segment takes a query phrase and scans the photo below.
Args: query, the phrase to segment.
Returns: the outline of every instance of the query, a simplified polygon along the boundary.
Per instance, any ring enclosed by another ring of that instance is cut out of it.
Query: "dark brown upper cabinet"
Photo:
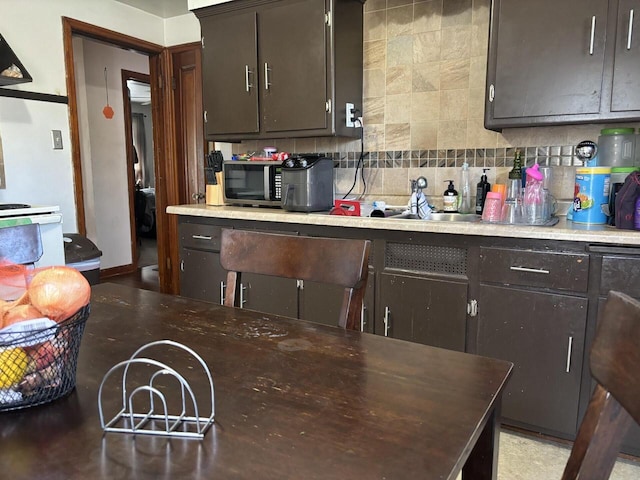
[[[211,141],[234,141],[267,138],[333,136],[360,136],[359,129],[346,127],[346,102],[352,103],[362,109],[363,51],[363,3],[357,0],[236,0],[196,10],[201,26],[203,41],[203,90],[206,138]]]
[[[640,119],[640,0],[567,0],[560,2],[553,0],[493,0],[491,14],[485,107],[485,128],[496,130],[506,127],[633,121]]]
[[[0,86],[12,85],[22,83],[31,82],[32,78],[4,38],[0,34],[0,72],[2,72],[6,69],[14,65],[19,69],[22,75],[21,77],[16,77],[0,75]]]

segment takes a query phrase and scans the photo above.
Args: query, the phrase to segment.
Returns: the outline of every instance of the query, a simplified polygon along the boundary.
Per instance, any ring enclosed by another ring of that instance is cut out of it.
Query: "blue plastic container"
[[[575,178],[575,190],[572,221],[576,223],[589,224],[606,224],[608,217],[604,212],[608,209],[608,205],[610,188],[610,181],[611,167],[590,167],[588,168],[577,168]]]

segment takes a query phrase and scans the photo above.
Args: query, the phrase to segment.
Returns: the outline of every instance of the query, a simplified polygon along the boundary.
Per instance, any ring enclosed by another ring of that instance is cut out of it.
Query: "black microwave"
[[[269,206],[280,207],[282,194],[282,161],[235,161],[223,161],[224,191],[224,200],[226,204]]]

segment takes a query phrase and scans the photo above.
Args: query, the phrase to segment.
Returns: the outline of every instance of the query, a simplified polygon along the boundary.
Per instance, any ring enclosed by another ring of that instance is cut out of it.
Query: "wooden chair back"
[[[640,424],[640,302],[622,293],[610,291],[597,330],[590,355],[591,373],[597,383],[565,469],[562,480],[608,479],[615,463],[624,435],[634,421]]]
[[[277,234],[230,229],[224,229],[222,233],[220,261],[223,268],[228,271],[224,305],[235,306],[235,299],[242,273],[249,273],[267,275],[338,285],[344,287],[344,295],[338,325],[346,329],[359,330],[361,312],[368,275],[368,261],[371,241],[365,240],[338,239]]]
[[[38,224],[27,224],[0,228],[0,259],[15,264],[23,264],[21,265],[33,264],[39,260],[43,253],[43,248],[41,238],[40,229]]]

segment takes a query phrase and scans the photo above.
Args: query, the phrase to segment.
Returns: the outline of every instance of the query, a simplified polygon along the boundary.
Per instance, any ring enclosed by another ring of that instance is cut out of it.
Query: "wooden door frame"
[[[149,56],[149,61],[153,124],[159,126],[153,131],[156,186],[156,217],[158,248],[158,266],[161,292],[174,293],[179,292],[178,277],[177,220],[166,214],[167,205],[183,203],[180,193],[181,178],[176,155],[171,155],[175,150],[175,118],[172,106],[173,96],[171,89],[171,56],[164,47],[153,43],[67,17],[62,17],[64,54],[69,111],[71,150],[78,232],[82,235],[86,235],[86,223],[82,174],[78,106],[72,37],[76,35],[104,42],[113,46],[129,49]]]

